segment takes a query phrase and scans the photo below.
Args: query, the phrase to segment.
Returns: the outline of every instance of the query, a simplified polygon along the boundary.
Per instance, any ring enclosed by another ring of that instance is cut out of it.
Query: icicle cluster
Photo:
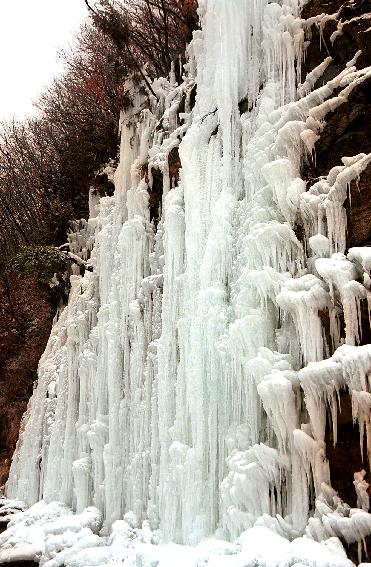
[[[302,565],[350,566],[337,537],[348,543],[361,540],[371,533],[371,516],[363,470],[353,480],[360,509],[350,510],[332,490],[325,448],[326,415],[330,412],[336,440],[337,397],[344,388],[351,394],[353,415],[359,426],[362,447],[365,432],[371,456],[370,405],[371,345],[359,346],[361,308],[370,303],[371,254],[367,248],[352,248],[346,256],[346,215],[344,205],[350,185],[371,162],[371,155],[350,156],[308,189],[301,175],[302,164],[311,154],[327,118],[370,73],[370,69],[356,70],[355,60],[325,86],[312,90],[331,60],[327,58],[299,85],[307,22],[301,21],[299,0],[272,3],[267,0],[202,0],[198,3],[203,30],[194,34],[182,85],[161,78],[152,86],[159,100],[152,99],[149,109],[138,96],[133,109],[122,115],[120,162],[115,175],[116,194],[91,203],[91,219],[83,228],[85,242],[74,236],[75,250],[93,270],[73,277],[69,302],[55,324],[46,350],[40,362],[38,384],[27,410],[7,486],[7,497],[24,500],[28,505],[45,500],[30,509],[28,520],[15,519],[0,540],[3,549],[19,545],[18,530],[43,518],[40,528],[48,542],[48,518],[62,514],[54,500],[74,509],[77,518],[90,518],[82,529],[89,542],[64,544],[74,550],[56,562],[57,547],[37,551],[49,565],[90,565],[99,544],[94,532],[99,510],[103,521],[99,540],[101,564],[115,560],[115,539],[153,544],[155,539],[193,545],[214,534],[237,544],[223,543],[222,555],[248,553],[261,565],[275,566],[279,554]],[[162,175],[163,191],[157,228],[150,214],[155,175]],[[171,177],[168,157],[178,147],[181,164],[180,181]],[[198,546],[196,555],[216,567],[220,564]],[[277,557],[262,549],[270,536]],[[191,95],[195,82],[198,90],[194,109],[190,107]],[[296,225],[304,225],[304,239],[297,238]],[[310,508],[313,490],[316,498],[315,509]],[[159,534],[149,537],[149,526]],[[298,538],[292,544],[281,537]],[[247,110],[240,115],[241,100]]]

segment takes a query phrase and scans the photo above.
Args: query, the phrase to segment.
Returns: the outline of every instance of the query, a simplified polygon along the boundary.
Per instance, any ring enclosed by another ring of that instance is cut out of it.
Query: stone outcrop
[[[324,84],[340,72],[360,49],[356,64],[358,69],[371,65],[371,2],[367,0],[356,0],[344,2],[337,0],[311,0],[303,7],[302,16],[307,19],[323,14],[337,14],[333,19],[329,19],[323,26],[311,25],[312,37],[303,67],[303,76],[330,55],[333,60],[316,86]],[[342,165],[341,157],[371,152],[371,80],[369,79],[359,85],[350,95],[347,101],[334,111],[326,116],[326,124],[315,146],[313,161],[305,169],[304,173],[310,185],[321,176],[326,176],[332,167]],[[353,424],[351,401],[348,393],[342,392],[340,398],[340,411],[338,415],[338,440],[334,446],[330,424],[328,424],[326,437],[327,445],[326,451],[330,466],[332,486],[343,500],[353,507],[357,506],[356,494],[353,486],[354,473],[364,469],[366,473],[365,479],[371,487],[371,478],[366,446],[363,447],[363,458],[361,452],[358,424]],[[348,198],[345,204],[347,212],[347,247],[362,246],[371,246],[371,167],[369,166],[361,175],[359,180],[350,185]],[[362,345],[371,342],[371,336],[368,310],[365,304],[362,314]],[[349,546],[347,551],[354,562],[358,563],[358,546]],[[369,539],[366,543],[369,561],[371,557],[371,541]]]

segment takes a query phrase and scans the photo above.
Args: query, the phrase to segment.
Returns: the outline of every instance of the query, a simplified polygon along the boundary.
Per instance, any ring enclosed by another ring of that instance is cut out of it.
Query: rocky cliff
[[[317,25],[312,26],[311,40],[306,52],[303,69],[304,76],[321,63],[326,56],[330,56],[332,60],[326,71],[318,81],[319,86],[338,74],[341,69],[360,51],[357,61],[359,68],[371,66],[371,3],[367,0],[350,0],[346,2],[339,0],[310,0],[303,6],[302,18],[317,18],[321,14],[325,14]],[[308,187],[321,176],[327,176],[331,168],[342,164],[341,157],[371,152],[371,77],[355,88],[346,102],[338,109],[326,116],[326,124],[314,149],[313,159],[305,168],[304,175],[309,182]],[[326,452],[330,465],[332,485],[344,501],[353,506],[357,505],[353,482],[355,472],[362,469],[366,471],[365,479],[369,484],[368,492],[371,497],[371,481],[369,461],[361,456],[359,433],[359,428],[353,421],[350,395],[341,391],[338,424],[338,437],[335,445],[329,424],[326,437]],[[369,165],[361,174],[358,181],[353,181],[350,186],[349,196],[346,202],[347,220],[347,247],[371,246],[371,166]],[[367,305],[362,305],[362,344],[371,343],[370,321]],[[353,546],[348,550],[353,560],[357,561],[357,548]],[[371,539],[367,539],[368,556],[371,557]],[[368,454],[365,446],[363,455]]]

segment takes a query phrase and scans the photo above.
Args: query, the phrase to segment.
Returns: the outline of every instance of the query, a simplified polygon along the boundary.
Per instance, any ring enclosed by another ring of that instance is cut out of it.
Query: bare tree
[[[99,0],[93,6],[86,0],[91,17],[80,29],[73,48],[61,54],[65,63],[65,73],[54,80],[35,104],[39,114],[35,117],[21,121],[14,120],[0,126],[0,246],[3,253],[9,254],[23,246],[64,242],[69,219],[87,215],[87,194],[96,172],[109,160],[117,156],[118,143],[117,128],[120,111],[130,105],[132,93],[127,90],[127,77],[151,91],[151,82],[155,77],[168,75],[172,62],[182,55],[197,23],[196,4],[194,0],[134,0],[119,2],[115,0]]]

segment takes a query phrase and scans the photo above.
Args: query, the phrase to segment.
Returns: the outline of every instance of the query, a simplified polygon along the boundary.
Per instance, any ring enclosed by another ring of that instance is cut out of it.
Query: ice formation
[[[371,455],[370,393],[371,345],[360,346],[360,322],[364,305],[370,307],[370,249],[352,248],[346,256],[346,217],[344,204],[351,181],[356,180],[371,161],[371,155],[351,156],[308,190],[300,172],[326,122],[326,115],[344,102],[353,88],[371,74],[369,69],[357,70],[355,59],[335,78],[315,90],[316,82],[331,61],[328,57],[299,85],[306,30],[313,23],[300,19],[300,0],[200,0],[201,29],[190,44],[183,83],[162,79],[155,81],[149,106],[137,96],[134,107],[122,115],[120,162],[115,174],[115,196],[90,201],[91,217],[71,239],[71,252],[89,267],[82,278],[75,267],[69,301],[55,323],[39,368],[39,378],[23,423],[6,490],[8,498],[22,500],[31,508],[14,516],[0,540],[0,561],[34,557],[48,567],[116,564],[166,567],[182,557],[185,565],[351,567],[341,543],[361,542],[371,531],[366,483],[361,470],[353,480],[359,508],[351,510],[332,490],[325,443],[326,415],[331,414],[335,442],[339,392],[346,389],[351,396],[353,416]],[[153,220],[150,200],[154,170],[161,172],[164,187],[158,222]],[[180,179],[171,176],[168,157],[177,148],[181,162]],[[295,228],[302,222],[305,236],[299,241]],[[245,100],[249,110],[240,115],[239,101]],[[189,104],[195,83],[197,94],[194,108]]]

